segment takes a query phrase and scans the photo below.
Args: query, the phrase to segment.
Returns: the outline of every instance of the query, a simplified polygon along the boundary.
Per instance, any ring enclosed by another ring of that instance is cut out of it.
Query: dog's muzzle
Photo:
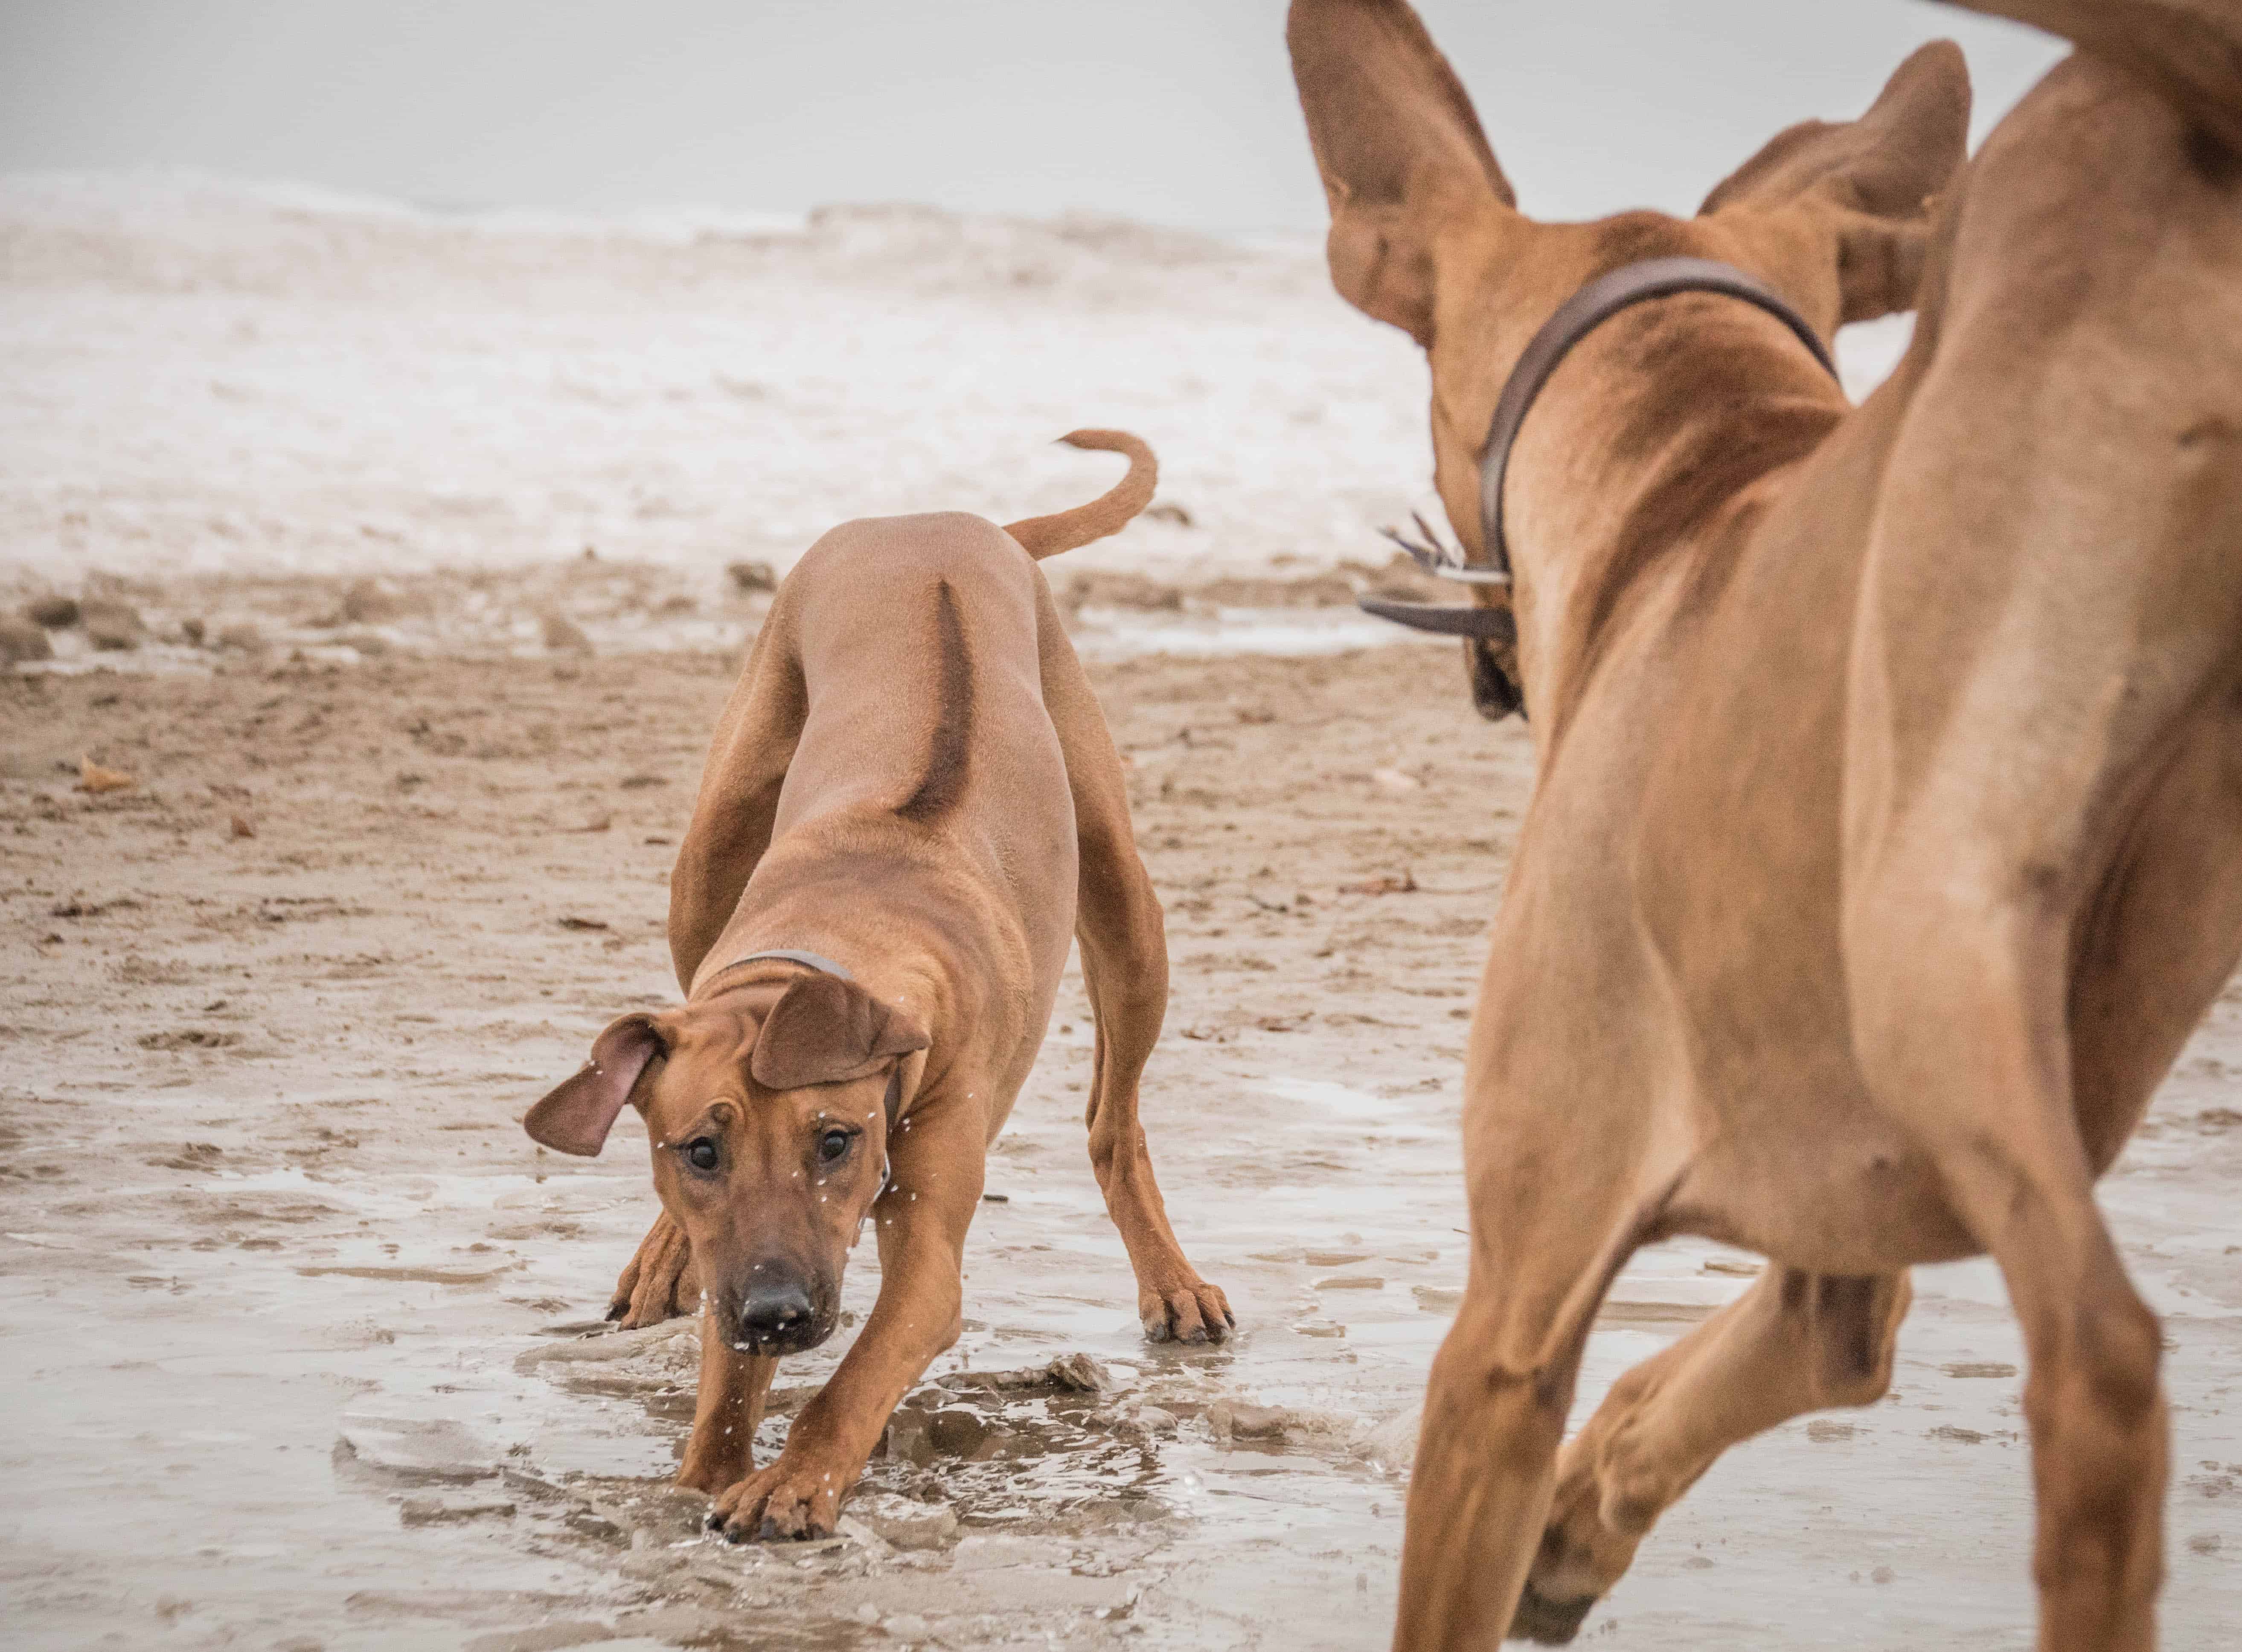
[[[822,1303],[808,1286],[795,1277],[762,1277],[741,1294],[736,1319],[736,1347],[757,1355],[770,1356],[804,1352],[819,1345],[830,1334],[837,1319],[829,1303]]]

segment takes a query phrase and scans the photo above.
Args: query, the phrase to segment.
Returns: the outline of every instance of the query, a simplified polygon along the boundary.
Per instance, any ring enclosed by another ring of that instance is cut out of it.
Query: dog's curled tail
[[[1006,525],[1005,531],[1038,561],[1113,534],[1144,511],[1153,497],[1158,470],[1157,458],[1149,445],[1134,434],[1114,430],[1083,429],[1057,438],[1063,443],[1078,449],[1114,451],[1125,455],[1130,462],[1126,474],[1114,488],[1087,504],[1060,512],[1026,518]]]

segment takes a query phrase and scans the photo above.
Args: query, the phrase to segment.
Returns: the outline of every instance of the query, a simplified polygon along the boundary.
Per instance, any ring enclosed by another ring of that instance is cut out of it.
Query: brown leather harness
[[[1633,262],[1601,276],[1576,291],[1537,331],[1512,371],[1499,397],[1480,464],[1480,524],[1489,560],[1485,565],[1470,563],[1460,551],[1443,546],[1420,515],[1416,520],[1423,543],[1386,531],[1428,574],[1460,583],[1508,588],[1514,572],[1505,526],[1504,485],[1510,456],[1523,423],[1541,390],[1570,349],[1603,321],[1636,304],[1682,292],[1709,292],[1743,299],[1782,320],[1834,379],[1839,371],[1827,346],[1810,324],[1771,288],[1741,269],[1721,262],[1691,257],[1669,257]],[[1472,655],[1475,705],[1491,720],[1525,711],[1522,685],[1495,653],[1514,654],[1518,632],[1511,605],[1426,604],[1364,596],[1357,599],[1363,611],[1417,629],[1465,639]]]

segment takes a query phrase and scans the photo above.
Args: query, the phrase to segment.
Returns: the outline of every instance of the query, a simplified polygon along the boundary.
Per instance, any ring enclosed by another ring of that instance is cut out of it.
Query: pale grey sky
[[[829,201],[906,200],[1033,215],[1080,207],[1211,230],[1319,229],[1325,218],[1283,53],[1281,0],[1140,0],[1128,7],[1030,0],[0,0],[0,171],[178,167],[449,205],[610,209],[690,204],[791,211]],[[1683,211],[1768,137],[1796,118],[1856,113],[1908,49],[1942,34],[1963,41],[1977,81],[1980,134],[2060,53],[2046,37],[1916,0],[1422,0],[1420,10],[1470,87],[1491,138],[1527,211],[1576,217],[1642,204]]]

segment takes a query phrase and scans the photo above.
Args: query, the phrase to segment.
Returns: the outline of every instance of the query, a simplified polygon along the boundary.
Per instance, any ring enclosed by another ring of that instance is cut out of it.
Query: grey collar
[[[775,960],[798,964],[846,981],[853,980],[850,972],[842,966],[816,953],[802,949],[780,948],[753,952],[724,966],[708,979],[712,981],[732,970],[756,961]],[[899,1060],[890,1073],[883,1102],[889,1131],[893,1132],[898,1123],[902,1100],[901,1085],[902,1067]]]
[[[779,960],[794,962],[845,980],[853,980],[850,971],[840,964],[809,950],[780,948],[751,953],[728,965],[725,968],[764,960]]]
[[[843,966],[813,952],[802,949],[778,948],[758,951],[747,954],[725,965],[707,979],[710,983],[731,971],[757,961],[779,960],[795,963],[846,981],[853,980],[852,973]]]

